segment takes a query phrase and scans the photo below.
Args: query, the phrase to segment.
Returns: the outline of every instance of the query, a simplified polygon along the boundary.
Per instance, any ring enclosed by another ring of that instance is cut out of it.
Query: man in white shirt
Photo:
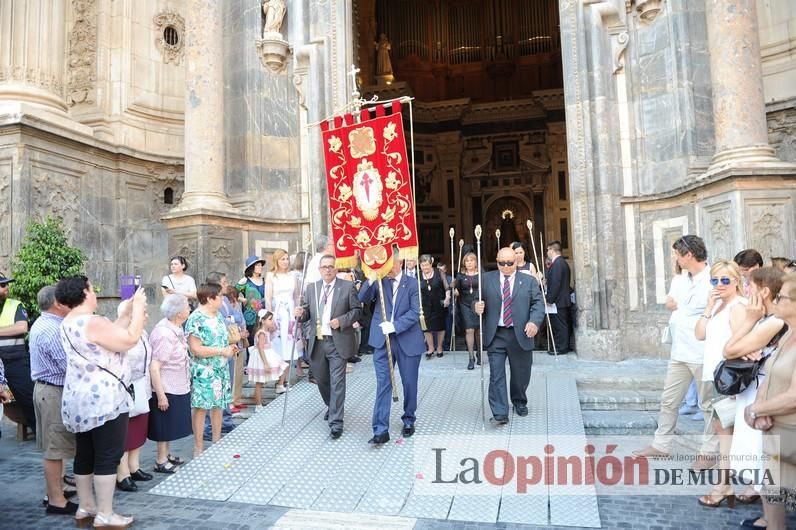
[[[704,342],[697,340],[694,331],[699,318],[705,318],[704,313],[711,288],[710,281],[710,269],[707,263],[707,251],[703,240],[695,235],[685,235],[674,242],[672,247],[677,261],[683,270],[688,271],[688,284],[683,297],[671,319],[672,340],[671,355],[661,399],[661,408],[654,440],[652,444],[641,450],[633,452],[635,456],[653,458],[666,458],[670,456],[672,440],[678,416],[678,408],[686,393],[692,379],[696,381],[702,409],[704,411],[712,395],[711,383],[702,381],[702,372],[704,349]],[[719,451],[715,438],[707,428],[700,454],[694,465],[695,470],[712,467],[712,455]]]

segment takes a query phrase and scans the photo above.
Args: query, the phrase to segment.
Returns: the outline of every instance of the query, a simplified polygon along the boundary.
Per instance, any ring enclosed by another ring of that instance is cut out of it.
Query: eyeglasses
[[[732,279],[728,277],[723,277],[719,278],[713,277],[711,279],[710,277],[710,282],[713,287],[715,287],[720,283],[725,286],[730,285],[732,281]]]
[[[333,265],[323,265],[319,266],[320,269],[331,270],[329,269],[334,269],[335,266]]]
[[[507,267],[514,265],[516,263],[513,261],[498,261],[497,264],[498,266],[502,266]]]
[[[778,302],[782,299],[793,300],[793,298],[789,296],[779,293],[773,298],[774,303],[780,303]]]
[[[690,246],[685,238],[685,236],[681,236],[675,243],[675,246],[679,246],[679,244],[682,244],[686,249],[686,253],[691,253],[693,256],[693,252]],[[685,257],[685,254],[681,254],[681,256]]]

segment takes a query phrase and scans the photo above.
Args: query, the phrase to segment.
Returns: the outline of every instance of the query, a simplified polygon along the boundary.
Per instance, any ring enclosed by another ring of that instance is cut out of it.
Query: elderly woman
[[[117,470],[117,488],[123,491],[131,492],[139,490],[135,481],[149,481],[154,477],[140,469],[140,449],[147,439],[149,410],[147,404],[148,398],[151,394],[150,371],[149,367],[152,360],[152,350],[148,340],[148,333],[144,330],[137,344],[127,352],[126,360],[131,370],[132,380],[137,391],[142,391],[142,396],[137,396],[136,403],[141,400],[143,408],[133,407],[129,412],[129,419],[125,444],[125,450]],[[129,301],[124,301],[119,304],[117,312],[118,318],[115,324],[123,326],[129,325],[132,307]],[[147,320],[145,312],[145,325]]]
[[[763,441],[763,450],[779,468],[771,470],[774,478],[772,485],[764,487],[763,508],[768,530],[785,530],[785,509],[791,511],[796,509],[796,335],[793,330],[796,325],[796,273],[784,276],[781,290],[774,298],[774,315],[785,321],[789,329],[780,341],[777,349],[766,364],[767,377],[758,392],[755,402],[746,408],[745,417],[747,424],[756,429],[766,431]],[[747,527],[754,527],[754,521],[745,521]]]
[[[150,342],[152,349],[152,361],[150,366],[153,394],[150,400],[149,430],[148,437],[158,444],[154,472],[170,474],[175,472],[175,466],[185,463],[178,457],[172,456],[169,452],[169,442],[189,436],[192,432],[190,402],[189,358],[186,339],[182,326],[191,314],[186,296],[178,294],[173,294],[166,297],[160,307],[163,318],[155,325],[150,336]]]
[[[193,434],[195,439],[194,448],[194,456],[200,455],[203,450],[203,435],[205,418],[209,409],[213,444],[220,439],[221,431],[222,410],[231,403],[230,375],[227,364],[230,357],[236,353],[238,347],[228,344],[228,333],[225,321],[220,311],[222,301],[221,286],[213,283],[202,284],[197,291],[197,297],[200,305],[190,316],[186,322],[185,329],[188,336],[188,345],[192,358],[191,366],[192,390],[191,398]]]
[[[124,448],[127,431],[129,406],[132,401],[128,388],[131,384],[131,371],[124,354],[138,343],[142,333],[145,319],[146,297],[142,289],[137,290],[132,299],[132,312],[129,325],[124,327],[96,315],[97,298],[93,287],[85,276],[61,279],[56,286],[56,300],[71,309],[61,325],[61,339],[68,358],[62,401],[62,419],[67,430],[76,434],[76,452],[73,466],[80,504],[75,516],[78,527],[92,524],[96,527],[123,527],[131,525],[134,519],[113,513],[113,498],[117,470]]]
[[[447,308],[450,303],[450,292],[445,277],[433,267],[434,257],[424,253],[419,260],[421,273],[420,274],[421,297],[426,329],[424,334],[427,347],[426,358],[431,359],[436,352],[436,357],[443,357],[443,342],[445,331],[445,320],[447,316]]]

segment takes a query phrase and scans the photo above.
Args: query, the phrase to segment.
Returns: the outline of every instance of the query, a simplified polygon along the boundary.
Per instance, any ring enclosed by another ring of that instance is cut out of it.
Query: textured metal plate
[[[547,378],[548,408],[547,415],[549,435],[566,435],[564,443],[561,438],[556,440],[557,452],[576,454],[586,446],[586,439],[575,379],[557,374],[550,374]],[[601,527],[596,491],[592,486],[590,495],[578,495],[566,494],[572,487],[557,485],[550,490],[550,521],[551,525],[590,527],[597,528]]]

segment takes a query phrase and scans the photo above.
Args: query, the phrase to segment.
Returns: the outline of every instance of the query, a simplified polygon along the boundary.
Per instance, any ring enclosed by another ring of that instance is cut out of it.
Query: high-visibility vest
[[[15,316],[20,303],[20,301],[12,299],[7,299],[0,314],[0,327],[7,327],[15,324]],[[16,337],[4,337],[0,338],[0,348],[2,347],[24,345],[24,333]]]

